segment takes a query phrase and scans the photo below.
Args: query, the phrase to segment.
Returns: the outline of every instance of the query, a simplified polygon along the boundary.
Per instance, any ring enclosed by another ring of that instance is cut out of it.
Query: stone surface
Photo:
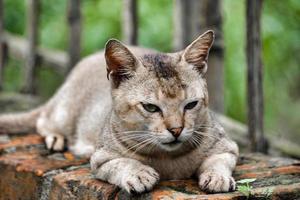
[[[92,200],[101,199],[138,199],[142,200],[147,199],[168,200],[172,199],[187,200],[205,199],[210,200],[232,200],[247,199],[247,196],[239,191],[229,193],[211,194],[207,194],[199,189],[196,180],[178,180],[161,182],[156,186],[152,192],[138,195],[130,195],[113,185],[97,180],[91,175],[88,163],[88,159],[78,158],[67,152],[61,153],[54,153],[46,150],[41,137],[34,134],[30,134],[25,136],[14,136],[10,137],[1,135],[0,140],[0,200],[15,199],[45,199],[57,200],[64,199],[68,200],[79,199],[88,199]],[[300,199],[300,161],[287,158],[271,157],[258,154],[248,154],[240,156],[239,163],[234,172],[234,177],[238,180],[252,178],[257,179],[248,185],[251,185],[249,199]]]

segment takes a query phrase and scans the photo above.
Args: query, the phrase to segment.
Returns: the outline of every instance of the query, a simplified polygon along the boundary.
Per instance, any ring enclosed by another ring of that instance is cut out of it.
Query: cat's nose
[[[183,129],[183,127],[176,127],[178,128],[173,128],[167,130],[176,138],[179,137]]]

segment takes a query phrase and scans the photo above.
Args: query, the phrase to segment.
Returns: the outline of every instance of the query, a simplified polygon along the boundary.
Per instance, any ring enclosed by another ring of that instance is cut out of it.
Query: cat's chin
[[[160,145],[162,149],[169,152],[177,150],[182,146],[183,142],[175,141],[177,142],[165,143],[161,143],[161,145]]]

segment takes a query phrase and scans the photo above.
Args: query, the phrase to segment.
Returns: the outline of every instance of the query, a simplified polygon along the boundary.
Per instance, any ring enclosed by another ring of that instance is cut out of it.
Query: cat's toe
[[[210,193],[227,192],[235,190],[235,183],[234,179],[230,176],[228,176],[213,172],[214,171],[209,171],[211,172],[205,172],[200,175],[199,180],[199,188]]]
[[[55,140],[54,136],[46,136],[45,139],[45,141],[47,149],[50,149],[48,150],[52,149],[53,145],[55,141]]]
[[[62,151],[64,148],[64,137],[60,135],[56,135],[55,138],[56,136],[56,140],[53,146],[53,150],[56,151]]]
[[[46,136],[45,141],[47,149],[57,151],[62,151],[64,148],[64,137],[60,135],[49,135],[51,136]]]
[[[229,191],[235,191],[236,189],[236,183],[233,177],[230,177],[229,186]]]
[[[139,171],[133,172],[128,173],[128,175],[124,177],[123,181],[124,183],[123,185],[125,190],[129,193],[140,193],[148,191],[150,191],[155,185],[159,180],[159,174],[153,169],[149,167],[150,168],[140,169]]]

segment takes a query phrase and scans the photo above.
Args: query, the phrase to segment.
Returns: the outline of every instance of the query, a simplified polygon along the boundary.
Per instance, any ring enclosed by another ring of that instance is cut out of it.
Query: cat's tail
[[[17,134],[28,133],[32,133],[36,132],[36,123],[39,116],[43,109],[43,107],[39,107],[35,109],[30,111],[21,113],[9,114],[0,115],[0,134]]]

